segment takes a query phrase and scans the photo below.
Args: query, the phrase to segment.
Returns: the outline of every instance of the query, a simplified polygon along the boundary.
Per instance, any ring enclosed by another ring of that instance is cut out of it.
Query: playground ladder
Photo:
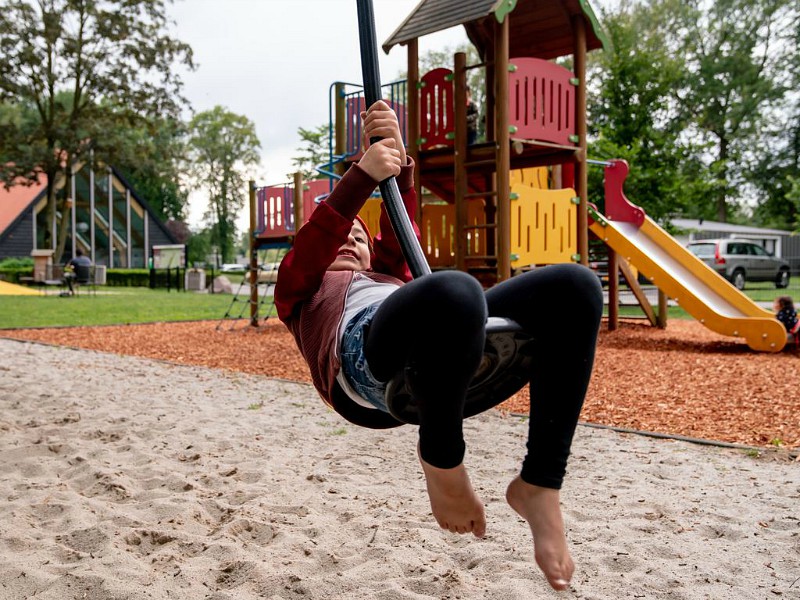
[[[249,291],[249,287],[245,288],[245,284],[249,284],[251,272],[249,270],[244,273],[237,289],[225,314],[217,324],[216,331],[220,330],[225,322],[229,323],[229,330],[234,330],[239,323],[251,323],[249,310],[245,315],[246,310],[253,304]],[[258,296],[257,307],[257,312],[263,322],[267,321],[271,315],[274,304],[274,293],[269,295],[270,285],[268,282]],[[259,265],[256,275],[256,281],[259,281],[261,273],[276,273],[278,264],[288,250],[288,245],[280,248],[275,248],[274,260],[268,264],[274,265],[269,269],[265,269],[263,265]]]
[[[454,201],[456,209],[455,228],[455,245],[456,269],[472,273],[484,286],[490,286],[501,279],[499,269],[496,214],[498,203],[497,178],[493,173],[499,159],[499,147],[495,143],[490,154],[481,153],[479,157],[473,156],[467,142],[466,87],[466,56],[460,52],[456,57],[453,92],[455,98],[453,114],[454,128]],[[484,200],[485,219],[470,222],[468,215],[469,200]],[[476,178],[485,180],[483,185],[469,185]]]
[[[499,277],[496,235],[497,224],[496,215],[498,193],[496,187],[496,179],[492,173],[486,171],[487,164],[495,164],[497,152],[495,148],[493,158],[472,159],[469,155],[465,139],[456,141],[457,145],[463,145],[463,150],[457,150],[454,163],[455,174],[456,246],[457,269],[469,272],[487,286],[497,282]],[[485,201],[485,218],[477,222],[469,222],[467,212],[469,203],[472,199]],[[475,176],[475,171],[481,172],[486,182],[483,190],[476,190],[469,185],[470,178]]]

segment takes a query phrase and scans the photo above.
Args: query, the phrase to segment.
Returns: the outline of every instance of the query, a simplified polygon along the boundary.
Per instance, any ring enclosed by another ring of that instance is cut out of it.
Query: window
[[[693,244],[689,246],[689,250],[698,257],[703,258],[713,257],[715,253],[715,244]]]

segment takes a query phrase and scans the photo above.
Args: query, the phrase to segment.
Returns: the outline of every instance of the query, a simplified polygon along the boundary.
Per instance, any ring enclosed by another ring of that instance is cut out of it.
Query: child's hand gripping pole
[[[378,184],[391,223],[413,277],[416,278],[432,273],[414,231],[413,226],[403,204],[395,177],[389,177]],[[371,106],[380,98],[380,76],[377,55],[377,47],[372,0],[357,0],[363,83],[367,108]],[[372,138],[369,143],[378,142],[379,138]]]

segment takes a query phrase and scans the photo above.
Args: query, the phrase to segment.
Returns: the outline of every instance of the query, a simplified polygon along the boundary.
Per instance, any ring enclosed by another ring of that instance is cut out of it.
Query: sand
[[[56,600],[208,599],[212,600],[360,598],[385,599],[645,598],[650,599],[800,599],[800,464],[783,455],[695,445],[580,426],[561,499],[577,569],[570,592],[552,592],[534,564],[528,527],[505,503],[502,495],[524,452],[525,422],[493,411],[467,421],[468,469],[487,508],[488,530],[485,540],[442,532],[432,518],[414,452],[416,432],[411,426],[383,432],[357,429],[325,409],[309,385],[205,368],[0,339],[0,600],[30,598]]]

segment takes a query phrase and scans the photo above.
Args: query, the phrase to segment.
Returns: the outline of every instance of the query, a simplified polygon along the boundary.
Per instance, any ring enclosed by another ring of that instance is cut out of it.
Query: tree
[[[96,157],[110,161],[115,156],[116,134],[140,123],[142,119],[176,117],[183,102],[180,94],[181,80],[174,67],[177,63],[193,68],[191,48],[165,34],[167,19],[164,0],[3,0],[0,6],[0,100],[15,107],[22,118],[4,123],[1,156],[7,157],[0,174],[7,187],[23,180],[34,181],[41,172],[47,177],[47,223],[54,223],[59,210],[62,219],[55,231],[48,228],[45,239],[48,246],[55,248],[55,260],[60,263],[65,244],[68,221],[68,193],[72,164],[94,150]],[[66,178],[63,197],[58,201],[55,195],[58,176]]]
[[[666,223],[669,217],[687,211],[687,201],[693,196],[702,196],[703,179],[696,176],[686,177],[693,154],[690,140],[680,140],[686,123],[679,111],[675,91],[683,86],[685,67],[680,54],[674,51],[675,42],[665,42],[664,30],[671,13],[665,2],[645,4],[626,0],[603,14],[603,27],[609,39],[609,46],[606,50],[590,54],[588,81],[603,84],[590,90],[588,108],[590,135],[589,153],[593,158],[609,159],[614,158],[625,159],[632,167],[626,186],[626,193],[655,219]],[[590,173],[590,190],[602,189],[602,171],[593,169]]]
[[[292,163],[295,168],[295,172],[301,172],[304,180],[315,179],[319,174],[315,168],[330,161],[329,142],[330,138],[329,125],[324,124],[312,129],[306,129],[300,126],[297,132],[300,137],[302,145],[295,150],[301,154],[292,158]],[[292,179],[294,173],[288,173],[287,178]]]
[[[186,145],[186,124],[177,120],[156,118],[143,123],[140,127],[132,128],[117,136],[120,140],[117,150],[117,157],[114,163],[117,168],[163,220],[173,219],[179,221],[184,220],[189,195],[182,185],[183,176],[186,169],[185,163]]]
[[[219,247],[219,252],[225,262],[233,262],[235,247],[235,220],[247,197],[247,178],[243,172],[246,167],[258,164],[260,143],[255,133],[255,125],[245,117],[228,111],[219,105],[210,110],[199,113],[193,117],[189,124],[189,157],[193,163],[193,175],[209,195],[209,202],[205,217],[212,229],[212,242]]]
[[[772,227],[800,229],[800,96],[797,92],[800,86],[800,5],[796,3],[781,25],[780,32],[786,34],[777,42],[788,49],[783,78],[789,91],[781,103],[775,103],[765,124],[764,143],[759,145],[762,151],[754,154],[750,171],[750,179],[760,197],[753,215],[760,224]]]
[[[696,134],[711,143],[709,168],[714,178],[712,195],[717,220],[724,222],[728,220],[731,204],[746,181],[745,162],[758,141],[769,107],[783,98],[786,90],[780,79],[781,70],[795,48],[777,43],[782,24],[787,19],[793,0],[683,0],[674,5],[680,7],[675,32],[683,39],[682,51],[687,63],[687,77],[681,96],[682,105],[686,115],[693,117]]]

